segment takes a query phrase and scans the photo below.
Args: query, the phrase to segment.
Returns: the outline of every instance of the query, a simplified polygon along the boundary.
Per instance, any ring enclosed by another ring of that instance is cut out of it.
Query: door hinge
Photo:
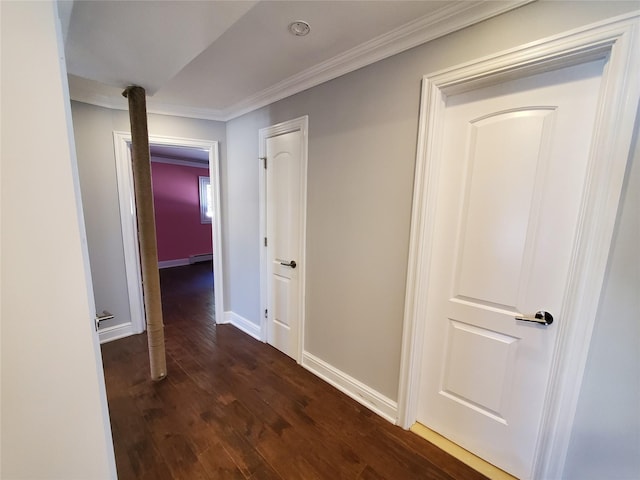
[[[264,237],[264,246],[267,247],[268,245],[267,237]]]
[[[268,318],[268,311],[269,310],[265,309],[265,314],[264,312],[265,318]]]
[[[259,157],[259,159],[264,161],[264,169],[267,169],[267,157]]]

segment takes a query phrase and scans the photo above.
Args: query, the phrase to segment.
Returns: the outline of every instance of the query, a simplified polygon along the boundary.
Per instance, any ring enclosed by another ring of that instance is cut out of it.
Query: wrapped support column
[[[162,380],[166,375],[166,365],[163,322],[158,264],[155,221],[151,176],[149,143],[147,123],[146,102],[145,90],[138,86],[130,86],[122,93],[128,100],[132,140],[132,163],[140,254],[143,284],[144,306],[145,304],[151,379],[156,380]]]

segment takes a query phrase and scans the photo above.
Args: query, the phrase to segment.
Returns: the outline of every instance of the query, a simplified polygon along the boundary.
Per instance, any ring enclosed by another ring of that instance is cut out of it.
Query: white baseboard
[[[255,324],[247,319],[231,311],[224,312],[224,317],[223,321],[216,323],[223,324],[231,324],[240,330],[258,340],[263,341],[261,337],[260,326]]]
[[[183,258],[181,259],[167,260],[163,261],[159,261],[158,264],[159,269],[175,267],[180,266],[190,265],[190,261],[189,258]]]
[[[305,351],[303,353],[302,366],[374,412],[395,425],[397,422],[397,417],[398,407],[397,403],[366,385],[315,356]]]
[[[212,253],[210,254],[203,254],[191,255],[189,258],[189,264],[193,264],[201,262],[212,261],[213,259],[213,255]]]
[[[397,424],[398,412],[398,403],[392,400],[373,389],[310,353],[305,351],[302,358],[302,366],[309,371],[393,424]],[[222,324],[231,324],[245,333],[259,340],[264,341],[261,337],[260,327],[247,319],[231,311],[225,311],[223,322],[216,322]]]
[[[98,331],[99,340],[100,344],[106,343],[115,340],[129,336],[135,334],[142,332],[136,332],[131,322],[126,323],[100,329]]]

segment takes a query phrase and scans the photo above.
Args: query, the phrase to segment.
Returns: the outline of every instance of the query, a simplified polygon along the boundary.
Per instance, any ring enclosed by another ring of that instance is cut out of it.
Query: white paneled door
[[[523,479],[531,475],[559,325],[562,321],[584,190],[604,61],[593,61],[483,87],[447,97],[438,150],[443,159],[437,178],[439,185],[435,210],[429,284],[425,291],[426,319],[417,420],[488,461]]]
[[[303,246],[302,242],[304,221],[303,176],[303,132],[298,130],[266,138],[266,195],[267,307],[267,342],[294,359],[298,359],[302,300],[301,274],[303,258]]]

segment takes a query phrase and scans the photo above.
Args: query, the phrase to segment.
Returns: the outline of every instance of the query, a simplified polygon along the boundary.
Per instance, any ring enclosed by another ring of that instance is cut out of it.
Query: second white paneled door
[[[266,337],[267,342],[296,360],[300,362],[304,308],[304,243],[306,200],[306,121],[303,129],[298,123],[290,122],[260,131],[263,137],[264,187],[265,238],[263,243],[266,275],[264,298],[265,303]]]

